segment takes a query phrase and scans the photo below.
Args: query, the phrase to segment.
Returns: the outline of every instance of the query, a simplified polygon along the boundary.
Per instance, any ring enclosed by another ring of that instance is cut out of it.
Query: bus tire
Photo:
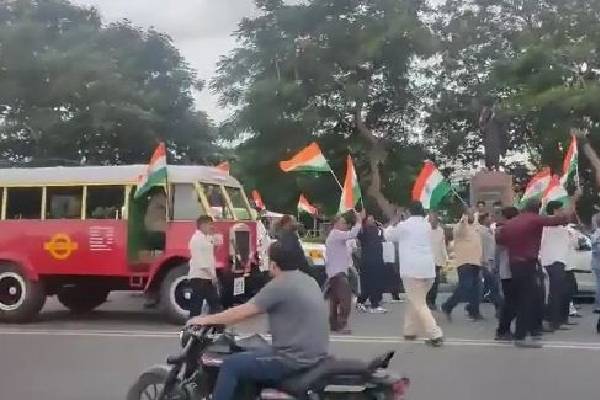
[[[31,321],[38,315],[44,304],[46,297],[43,283],[40,281],[34,281],[28,278],[19,266],[11,263],[0,264],[0,321],[12,323],[23,323]]]
[[[160,285],[160,300],[159,307],[162,314],[166,320],[174,324],[180,325],[185,323],[189,318],[189,309],[184,302],[185,302],[183,290],[190,290],[187,286],[187,277],[189,270],[189,264],[181,264],[173,268],[167,272]]]
[[[91,311],[105,302],[106,302],[109,291],[101,288],[94,288],[82,285],[80,285],[63,287],[58,293],[58,298],[59,302],[73,313],[78,314],[86,313]]]

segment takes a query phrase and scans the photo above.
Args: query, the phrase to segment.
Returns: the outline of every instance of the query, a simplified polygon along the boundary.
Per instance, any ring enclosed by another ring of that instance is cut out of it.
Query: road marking
[[[0,335],[21,336],[65,336],[88,337],[118,337],[141,338],[176,338],[180,331],[125,330],[42,330],[32,329],[28,330],[16,329],[0,329]],[[333,335],[330,342],[337,343],[389,344],[405,345],[410,344],[422,344],[423,340],[411,342],[412,341],[405,341],[402,337],[392,336],[345,336]],[[477,339],[457,338],[447,338],[444,345],[458,347],[513,347],[513,343]],[[585,350],[600,351],[600,343],[592,342],[564,341],[543,341],[544,348],[551,349],[580,349]]]

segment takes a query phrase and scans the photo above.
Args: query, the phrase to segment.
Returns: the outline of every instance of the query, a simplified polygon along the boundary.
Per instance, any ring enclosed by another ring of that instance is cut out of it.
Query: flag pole
[[[464,200],[453,187],[451,187],[451,191],[455,197],[456,197],[461,201],[462,205],[466,208],[468,207],[468,205]]]
[[[334,173],[332,169],[330,169],[330,172],[334,179],[337,184],[342,192],[343,192],[343,188],[339,180],[335,174]]]

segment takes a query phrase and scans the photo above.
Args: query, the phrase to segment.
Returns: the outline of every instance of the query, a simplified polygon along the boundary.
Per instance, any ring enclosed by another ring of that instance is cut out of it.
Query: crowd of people
[[[466,303],[465,312],[474,322],[483,319],[480,309],[481,300],[489,302],[495,307],[498,326],[495,339],[503,341],[513,340],[518,347],[539,347],[542,334],[567,329],[576,323],[569,318],[578,316],[572,301],[576,288],[572,261],[579,234],[567,224],[576,220],[575,207],[580,194],[574,194],[566,208],[561,202],[551,201],[540,214],[540,202],[531,200],[521,211],[514,207],[507,207],[493,215],[485,211],[485,203],[478,203],[476,211],[468,209],[452,230],[454,262],[458,277],[458,285],[440,308],[450,321],[454,308],[460,303]],[[353,291],[350,277],[353,265],[359,270],[360,282],[356,307],[358,311],[379,314],[387,312],[382,306],[382,296],[389,279],[384,258],[384,246],[392,242],[396,251],[400,277],[406,296],[404,335],[406,340],[414,340],[418,334],[425,334],[428,344],[439,345],[443,342],[443,334],[431,312],[437,309],[437,294],[443,268],[448,262],[448,239],[436,213],[426,213],[418,202],[409,207],[407,216],[399,216],[385,227],[376,223],[372,216],[349,213],[337,217],[326,241],[327,298],[330,302],[330,327],[332,331],[344,334],[350,333],[348,321],[351,310]],[[593,237],[595,268],[599,270],[600,234],[599,228]],[[359,244],[358,263],[353,263],[350,244],[355,239]],[[516,329],[510,330],[514,321]]]
[[[439,309],[450,320],[457,304],[465,303],[465,313],[474,321],[481,320],[480,303],[487,300],[495,307],[498,324],[495,339],[503,341],[514,340],[516,345],[526,347],[539,347],[542,334],[566,329],[575,324],[570,318],[578,315],[571,302],[576,289],[572,260],[578,234],[566,224],[575,220],[575,207],[579,194],[571,198],[569,208],[558,202],[549,202],[541,214],[538,201],[529,201],[521,211],[514,207],[507,207],[494,214],[486,212],[485,203],[479,202],[475,210],[466,209],[461,219],[452,228],[443,226],[436,212],[425,213],[420,203],[415,203],[384,226],[365,213],[348,212],[335,218],[325,243],[326,275],[324,294],[329,303],[329,323],[332,333],[351,334],[349,321],[354,297],[358,312],[377,314],[387,313],[382,301],[384,292],[392,293],[392,301],[406,301],[404,328],[405,340],[414,340],[422,334],[430,345],[437,346],[443,344],[443,333],[431,312],[438,310],[438,289],[444,269],[449,262],[448,247],[451,232],[453,259],[458,278],[457,286]],[[212,235],[210,218],[199,218],[197,231],[191,239],[190,283],[194,293],[191,316],[201,315],[202,303],[206,299],[211,313],[220,311],[214,262],[209,255],[217,243]],[[277,226],[276,239],[289,250],[289,262],[296,268],[314,276],[301,247],[295,219],[286,215]],[[600,278],[600,226],[596,223],[597,228],[592,237],[593,269]],[[263,225],[259,223],[259,258],[268,263],[268,248],[272,240]],[[352,279],[355,268],[359,274],[358,286]],[[400,300],[400,291],[405,291],[405,300]],[[600,311],[598,295],[596,309]]]
[[[491,214],[484,203],[480,201],[475,209],[466,208],[460,220],[451,227],[443,227],[436,212],[426,212],[418,201],[399,213],[384,227],[363,210],[359,213],[352,211],[335,217],[325,243],[326,275],[324,294],[329,303],[329,323],[331,332],[351,334],[349,323],[354,295],[358,312],[382,314],[387,312],[382,303],[384,292],[391,292],[394,301],[406,301],[404,320],[404,338],[413,341],[422,334],[430,345],[439,346],[443,344],[443,333],[432,312],[438,310],[438,289],[444,268],[449,263],[448,242],[452,242],[453,261],[458,277],[456,288],[439,308],[450,322],[457,304],[465,303],[465,312],[472,321],[483,320],[479,303],[486,301],[493,304],[498,322],[495,339],[501,341],[513,341],[518,347],[541,347],[540,339],[544,333],[570,329],[578,315],[572,301],[577,289],[574,273],[573,257],[579,234],[569,224],[577,221],[576,205],[581,195],[578,191],[566,203],[551,201],[542,206],[538,200],[530,200],[520,209],[495,205]],[[216,243],[211,237],[210,219],[198,220],[198,230],[191,240],[190,282],[195,294],[195,304],[207,300],[212,314],[219,311],[214,264],[207,255]],[[290,265],[311,275],[315,272],[307,263],[297,232],[297,224],[293,217],[287,215],[279,222],[276,240],[288,250]],[[592,268],[598,280],[595,313],[600,313],[600,216],[596,215],[593,222],[592,247]],[[259,257],[264,270],[268,269],[268,249],[272,240],[264,226],[258,223]],[[600,159],[583,139],[584,151],[600,178]],[[359,276],[359,285],[352,280],[356,268]],[[199,306],[192,309],[192,317],[201,313]],[[405,300],[400,300],[399,293],[405,291]]]

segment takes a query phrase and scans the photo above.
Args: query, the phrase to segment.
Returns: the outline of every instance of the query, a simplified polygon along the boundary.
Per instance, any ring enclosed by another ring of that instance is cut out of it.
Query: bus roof
[[[38,186],[85,185],[89,184],[94,185],[135,185],[138,176],[144,172],[146,165],[121,165],[117,166],[86,166],[76,167],[66,166],[31,168],[20,168],[0,169],[0,186]],[[241,187],[240,183],[234,178],[213,167],[207,166],[183,165],[168,165],[167,170],[169,183],[181,183],[200,182],[226,185],[224,186]]]

